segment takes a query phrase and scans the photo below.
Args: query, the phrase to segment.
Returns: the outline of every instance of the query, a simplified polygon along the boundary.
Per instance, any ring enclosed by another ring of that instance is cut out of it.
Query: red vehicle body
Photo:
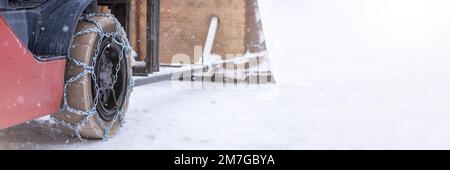
[[[64,75],[66,59],[62,59],[53,61],[42,62],[35,58],[28,48],[23,44],[8,25],[4,19],[0,16],[0,71],[1,75],[0,84],[0,129],[9,127],[31,120],[53,113],[58,112],[63,94]]]

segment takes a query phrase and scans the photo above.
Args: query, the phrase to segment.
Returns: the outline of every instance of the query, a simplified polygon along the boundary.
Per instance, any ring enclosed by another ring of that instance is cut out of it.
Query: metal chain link
[[[98,86],[97,79],[95,72],[95,67],[97,63],[97,57],[99,57],[101,45],[106,38],[110,38],[112,42],[120,46],[122,49],[119,55],[119,61],[117,65],[113,79],[112,88],[116,84],[121,66],[121,62],[124,58],[124,55],[129,54],[132,49],[128,41],[121,25],[117,19],[112,14],[104,14],[94,13],[81,16],[81,21],[89,22],[95,25],[95,27],[83,30],[77,33],[75,33],[74,38],[90,33],[96,33],[100,36],[94,54],[92,63],[89,65],[73,58],[70,53],[67,57],[68,62],[80,67],[84,68],[84,71],[77,75],[65,81],[63,99],[63,104],[59,111],[67,111],[83,117],[81,121],[76,123],[72,123],[53,117],[51,118],[59,124],[73,130],[76,136],[81,140],[80,128],[93,116],[103,130],[103,140],[108,140],[110,137],[110,130],[118,120],[121,127],[125,123],[124,119],[125,115],[125,108],[123,107],[117,111],[118,113],[114,116],[112,121],[106,124],[97,112],[97,106],[99,98],[99,94],[102,89]],[[67,90],[69,85],[81,79],[90,74],[93,81],[96,94],[94,100],[93,109],[86,111],[78,110],[72,107],[68,103],[68,94]],[[108,17],[114,21],[115,28],[115,32],[105,32],[102,27],[93,17]],[[134,86],[134,82],[130,73],[128,76],[128,87],[126,93],[128,99]]]

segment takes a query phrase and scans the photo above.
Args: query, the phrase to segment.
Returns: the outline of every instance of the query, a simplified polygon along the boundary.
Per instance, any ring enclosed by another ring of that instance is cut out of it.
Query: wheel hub
[[[97,105],[97,111],[102,119],[106,121],[112,121],[115,116],[121,111],[125,101],[127,85],[127,67],[126,58],[125,54],[120,60],[120,55],[122,51],[119,45],[113,43],[108,39],[102,43],[101,48],[101,52],[97,58],[97,62],[95,68],[95,72],[97,79],[95,83],[92,88],[93,92]],[[96,83],[98,88],[94,87]]]

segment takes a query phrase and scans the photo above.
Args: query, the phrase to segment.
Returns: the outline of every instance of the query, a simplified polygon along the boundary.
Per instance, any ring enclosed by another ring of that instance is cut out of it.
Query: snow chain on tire
[[[104,121],[100,116],[97,107],[100,91],[106,89],[100,89],[99,83],[97,82],[96,69],[97,59],[100,54],[102,49],[100,49],[102,44],[105,39],[110,39],[112,44],[113,43],[117,45],[122,49],[119,55],[119,61],[115,69],[115,74],[113,78],[112,88],[117,82],[118,76],[122,60],[127,60],[127,54],[130,54],[132,49],[127,39],[122,27],[116,18],[110,14],[91,14],[83,15],[80,20],[94,25],[94,27],[82,30],[74,34],[74,39],[81,36],[91,33],[95,33],[99,36],[92,60],[90,65],[76,59],[70,53],[67,57],[67,62],[78,67],[82,67],[84,71],[73,77],[66,78],[64,86],[64,93],[62,103],[59,114],[66,112],[72,113],[69,115],[64,115],[70,117],[74,115],[80,118],[81,121],[71,122],[61,119],[61,115],[55,115],[51,117],[55,122],[73,131],[77,137],[81,140],[83,136],[80,132],[81,127],[85,126],[86,122],[93,118],[102,129],[102,140],[108,140],[111,136],[111,130],[118,120],[121,128],[123,126],[125,114],[127,106],[121,107],[110,122]],[[95,96],[93,99],[93,104],[92,109],[85,111],[76,109],[69,104],[68,86],[89,75],[90,75],[95,91],[94,90]],[[94,19],[96,17],[106,17],[114,21],[115,31],[111,32],[104,31],[101,24]],[[126,95],[125,100],[129,98],[134,85],[134,83],[130,73],[125,76],[127,76],[128,83],[125,94]]]

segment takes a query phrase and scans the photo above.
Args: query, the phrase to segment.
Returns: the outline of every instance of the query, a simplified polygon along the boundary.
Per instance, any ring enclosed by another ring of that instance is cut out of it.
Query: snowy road
[[[9,129],[0,132],[0,149],[209,149],[450,149],[450,66],[450,2],[443,0],[285,0],[261,0],[260,5],[265,32],[278,84],[266,86],[240,86],[224,88],[217,84],[209,84],[207,89],[180,89],[179,85],[188,87],[189,83],[163,82],[136,88],[133,95],[126,126],[112,139],[106,142],[87,142],[79,143],[59,133],[52,123],[43,119]]]

